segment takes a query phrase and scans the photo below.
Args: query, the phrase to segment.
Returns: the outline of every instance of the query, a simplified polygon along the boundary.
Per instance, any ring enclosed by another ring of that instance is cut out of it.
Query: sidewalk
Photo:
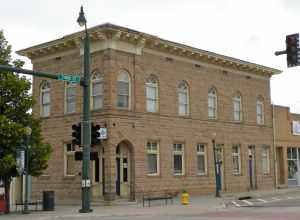
[[[300,188],[280,189],[265,191],[255,191],[239,193],[223,193],[221,198],[215,198],[214,195],[202,196],[190,196],[190,205],[181,205],[179,196],[174,200],[174,204],[165,205],[165,201],[151,201],[151,207],[146,206],[142,208],[142,204],[134,202],[117,203],[111,206],[104,206],[96,203],[92,205],[93,212],[89,213],[79,213],[80,205],[58,205],[55,207],[55,211],[49,212],[40,211],[25,215],[21,213],[14,213],[7,215],[0,215],[0,219],[11,220],[15,220],[19,219],[26,220],[32,219],[47,220],[57,220],[61,219],[65,220],[72,219],[98,219],[101,217],[116,217],[120,216],[124,217],[137,216],[159,216],[190,215],[196,215],[210,211],[223,210],[227,201],[234,198],[235,199],[242,196],[260,197],[269,196],[293,194],[300,194]]]

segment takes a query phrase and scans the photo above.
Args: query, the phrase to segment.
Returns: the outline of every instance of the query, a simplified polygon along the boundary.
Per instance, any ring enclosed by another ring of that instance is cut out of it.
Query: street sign
[[[25,151],[23,150],[18,150],[17,154],[16,163],[16,167],[17,171],[19,174],[19,175],[23,174],[25,165]]]
[[[78,75],[73,75],[59,74],[57,79],[62,81],[66,81],[72,83],[80,83],[80,81],[81,77]]]
[[[101,128],[99,129],[100,137],[99,138],[100,140],[107,139],[107,128]]]

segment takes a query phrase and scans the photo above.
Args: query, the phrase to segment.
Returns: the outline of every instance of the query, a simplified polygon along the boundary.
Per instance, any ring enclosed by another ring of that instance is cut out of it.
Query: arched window
[[[40,113],[41,117],[46,117],[50,115],[50,83],[48,81],[44,81],[41,83],[40,90]]]
[[[146,81],[146,106],[147,112],[157,112],[158,110],[158,82],[156,78],[157,77],[151,76]]]
[[[257,124],[264,124],[264,102],[262,97],[260,95],[257,99],[256,104],[256,114]]]
[[[103,108],[103,76],[101,73],[97,72],[95,73],[94,73],[91,79],[91,105],[92,109],[98,109]]]
[[[65,82],[65,112],[66,114],[70,113],[74,113],[76,110],[76,84],[71,83],[67,82],[66,84]]]
[[[129,74],[125,71],[121,71],[118,76],[117,81],[117,107],[124,108],[129,108],[130,96],[130,81]]]
[[[242,119],[242,108],[241,95],[238,93],[237,93],[233,96],[232,100],[233,104],[233,120],[236,121],[241,121]]]
[[[211,119],[217,119],[217,93],[215,88],[211,88],[210,90],[209,88],[208,95],[208,118]]]
[[[185,116],[189,115],[189,97],[188,86],[186,82],[181,82],[178,87],[178,114],[182,116]]]

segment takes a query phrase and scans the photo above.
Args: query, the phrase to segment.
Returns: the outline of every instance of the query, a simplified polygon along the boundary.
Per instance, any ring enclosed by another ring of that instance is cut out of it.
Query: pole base
[[[79,213],[89,213],[94,211],[91,209],[81,209],[80,208]]]
[[[24,210],[23,209],[22,214],[29,214],[32,213],[28,210]]]

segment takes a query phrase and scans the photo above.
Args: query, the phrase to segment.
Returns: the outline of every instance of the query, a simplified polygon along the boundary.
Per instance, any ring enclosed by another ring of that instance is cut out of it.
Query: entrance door
[[[121,197],[126,198],[126,197],[130,198],[130,164],[131,166],[130,159],[129,161],[130,155],[129,148],[127,144],[123,142],[122,142],[117,146],[116,153],[116,194]]]
[[[98,157],[93,161],[92,162],[93,166],[92,181],[92,191],[93,199],[97,200],[98,199],[103,195],[104,183],[103,179],[104,177],[103,167],[104,168],[102,161],[104,160],[103,157],[103,153],[104,153],[102,148],[99,148],[98,151]]]
[[[249,179],[249,183],[250,189],[256,189],[256,177],[255,160],[255,146],[249,146],[248,149],[248,167]]]
[[[116,178],[116,193],[119,197],[120,195],[120,186],[121,188],[120,183],[121,185],[120,176],[121,176],[120,171],[121,170],[120,167],[121,169],[120,164],[120,158],[116,158],[116,172],[117,170],[116,175],[117,175]]]

